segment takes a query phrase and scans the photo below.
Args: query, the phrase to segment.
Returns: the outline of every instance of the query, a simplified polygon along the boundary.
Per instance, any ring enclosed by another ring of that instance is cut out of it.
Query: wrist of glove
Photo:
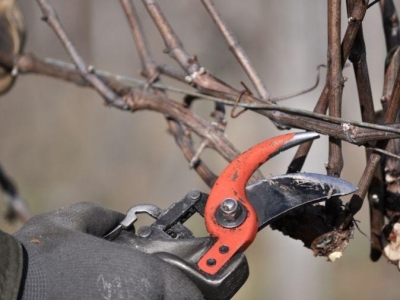
[[[90,203],[80,203],[54,212],[36,216],[31,219],[14,235],[22,244],[27,253],[26,270],[26,276],[23,284],[22,299],[110,299],[203,299],[202,294],[190,279],[185,276],[181,271],[154,256],[141,252],[123,244],[111,242],[100,238],[117,226],[124,216],[121,214]]]

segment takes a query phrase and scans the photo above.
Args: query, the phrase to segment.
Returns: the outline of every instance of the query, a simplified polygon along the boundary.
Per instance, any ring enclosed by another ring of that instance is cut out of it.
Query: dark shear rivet
[[[211,259],[208,259],[206,263],[207,263],[208,266],[214,266],[216,264],[216,260],[213,258],[209,258]]]
[[[229,252],[229,247],[225,245],[221,245],[223,246],[220,246],[219,251],[221,254],[225,254]]]

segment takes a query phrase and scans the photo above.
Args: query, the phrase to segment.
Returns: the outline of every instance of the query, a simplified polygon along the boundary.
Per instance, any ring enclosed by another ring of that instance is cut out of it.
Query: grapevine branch
[[[368,7],[368,0],[347,0],[348,24],[342,41],[340,41],[340,0],[328,0],[328,70],[326,83],[313,112],[277,105],[233,32],[222,18],[211,0],[201,0],[204,6],[257,91],[258,97],[254,95],[246,88],[246,93],[229,85],[201,65],[196,55],[190,54],[174,31],[160,7],[155,0],[141,0],[165,43],[165,52],[180,65],[181,71],[167,64],[160,64],[153,59],[139,18],[132,0],[119,0],[131,30],[146,82],[98,70],[85,63],[59,20],[55,11],[46,0],[37,0],[44,19],[56,34],[71,58],[73,64],[47,59],[41,59],[31,54],[12,56],[0,53],[0,65],[8,70],[17,69],[20,74],[37,74],[49,76],[90,88],[98,92],[108,105],[126,111],[153,110],[164,115],[170,132],[189,163],[211,188],[217,177],[201,158],[201,151],[206,147],[213,149],[228,161],[233,160],[240,152],[225,136],[224,105],[239,106],[268,117],[279,128],[297,128],[314,131],[330,136],[328,174],[339,177],[343,165],[341,141],[372,147],[378,151],[366,150],[369,162],[360,180],[358,193],[353,197],[344,211],[340,206],[333,209],[317,205],[306,207],[303,212],[291,215],[277,221],[271,226],[294,238],[299,239],[317,255],[323,255],[333,259],[332,253],[341,253],[346,246],[353,232],[352,222],[354,214],[359,210],[368,189],[377,195],[382,188],[382,180],[375,171],[379,164],[383,152],[397,154],[387,147],[388,139],[400,138],[400,124],[395,124],[400,95],[399,51],[393,51],[393,58],[386,74],[393,84],[386,84],[384,107],[385,113],[383,124],[375,124],[373,103],[362,30],[362,23]],[[348,58],[352,61],[359,93],[359,100],[362,113],[362,121],[350,121],[341,119],[341,102],[343,86],[342,70]],[[195,98],[214,101],[216,106],[210,121],[195,114],[190,108],[190,100],[183,103],[171,99],[170,92],[185,94],[186,100]],[[383,223],[382,203],[374,206],[370,200],[373,239],[371,257],[382,252],[379,242],[380,234],[379,228]],[[287,172],[300,172],[312,143],[306,143],[301,145]],[[164,75],[186,83],[196,91],[181,90],[162,84],[161,79]],[[390,14],[390,1],[380,1],[384,17]],[[192,133],[203,139],[199,149],[195,150],[192,139]],[[396,25],[395,19],[390,23],[384,18],[385,34],[389,25],[393,29]],[[257,171],[251,181],[261,180],[264,176]],[[392,36],[389,48],[393,48]],[[325,114],[329,106],[329,115]],[[324,244],[327,239],[332,242]]]

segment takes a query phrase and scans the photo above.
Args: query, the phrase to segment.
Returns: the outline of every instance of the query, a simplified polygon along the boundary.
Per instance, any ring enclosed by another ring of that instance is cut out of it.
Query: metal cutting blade
[[[259,225],[259,231],[271,223],[271,222],[292,210],[307,204],[320,202],[331,198],[332,197],[347,195],[356,191],[357,187],[350,183],[344,180],[320,174],[310,173],[296,173],[276,176],[269,179],[260,181],[246,187],[246,194],[248,199],[255,209],[257,213]]]

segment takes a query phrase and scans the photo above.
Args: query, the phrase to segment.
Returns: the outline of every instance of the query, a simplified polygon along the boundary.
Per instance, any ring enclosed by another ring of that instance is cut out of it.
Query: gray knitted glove
[[[26,272],[23,289],[22,299],[81,299],[92,300],[103,299],[175,299],[203,299],[202,294],[192,282],[179,270],[154,256],[140,252],[125,245],[104,240],[100,238],[117,226],[124,216],[121,214],[90,203],[80,203],[53,212],[35,216],[26,223],[15,235],[25,248],[27,259],[25,263]]]

